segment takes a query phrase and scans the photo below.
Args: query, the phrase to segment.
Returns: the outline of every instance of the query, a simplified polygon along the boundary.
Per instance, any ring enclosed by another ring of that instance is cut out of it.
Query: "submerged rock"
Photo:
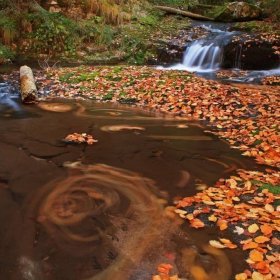
[[[230,3],[226,6],[215,16],[215,20],[218,21],[223,22],[227,22],[244,21],[256,19],[260,18],[262,13],[262,9],[257,6],[252,5],[245,2],[234,2]]]

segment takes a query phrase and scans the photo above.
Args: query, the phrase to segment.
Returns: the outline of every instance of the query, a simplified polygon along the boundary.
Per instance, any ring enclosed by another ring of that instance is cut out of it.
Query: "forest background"
[[[196,12],[214,18],[220,10],[227,5],[228,1],[216,0],[144,0],[140,1],[134,0],[52,0],[0,0],[0,63],[7,63],[25,61],[35,61],[39,60],[46,61],[60,61],[105,64],[115,64],[121,62],[137,64],[143,64],[156,63],[156,57],[157,49],[164,44],[181,29],[190,29],[192,20],[178,15],[166,16],[166,13],[155,8],[156,5],[167,6],[182,10]],[[280,10],[278,0],[246,0],[247,3],[260,6],[263,12],[261,21],[254,21],[242,23],[248,32],[279,32]]]

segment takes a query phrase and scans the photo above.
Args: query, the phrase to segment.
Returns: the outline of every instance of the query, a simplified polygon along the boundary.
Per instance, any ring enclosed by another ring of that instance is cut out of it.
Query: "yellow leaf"
[[[274,207],[270,204],[266,204],[265,206],[265,210],[270,213],[274,212]]]
[[[214,240],[210,240],[209,243],[210,245],[216,248],[225,248],[226,246],[222,244],[218,241]]]
[[[213,215],[212,215],[208,217],[208,220],[214,222],[218,221],[217,220],[217,217]]]
[[[255,233],[259,230],[259,226],[258,225],[254,223],[255,224],[253,224],[248,227],[248,231],[251,233]]]
[[[252,275],[252,279],[255,280],[265,280],[265,276],[258,272],[254,271]]]
[[[221,238],[219,238],[220,241],[225,244],[228,243],[232,243],[229,239]]]
[[[241,273],[236,275],[235,276],[235,280],[246,280],[247,278],[247,274],[245,273]]]

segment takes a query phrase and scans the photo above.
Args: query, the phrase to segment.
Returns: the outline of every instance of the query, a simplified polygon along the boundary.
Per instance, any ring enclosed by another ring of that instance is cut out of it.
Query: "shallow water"
[[[193,195],[197,192],[197,188],[211,186],[221,177],[228,177],[238,168],[257,170],[263,169],[249,158],[241,157],[239,152],[229,148],[228,144],[209,134],[203,132],[207,123],[195,122],[180,118],[169,117],[149,110],[114,104],[97,104],[90,101],[81,101],[58,99],[36,105],[22,105],[18,95],[2,94],[0,100],[0,220],[1,224],[0,233],[0,279],[65,279],[69,280],[92,279],[151,279],[151,275],[157,274],[157,266],[161,263],[170,262],[183,278],[189,275],[183,259],[182,248],[194,248],[198,251],[201,265],[208,271],[217,269],[213,258],[205,253],[202,246],[210,240],[227,233],[219,233],[215,227],[196,230],[169,217],[164,210],[165,206],[172,204],[181,197]],[[91,145],[66,143],[61,140],[73,132],[91,134],[98,142]],[[246,267],[244,252],[237,250],[225,252],[232,263],[233,275]],[[168,254],[176,257],[167,258]]]

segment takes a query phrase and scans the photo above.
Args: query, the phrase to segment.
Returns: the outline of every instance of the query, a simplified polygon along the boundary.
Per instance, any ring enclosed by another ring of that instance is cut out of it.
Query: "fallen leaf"
[[[190,221],[190,225],[191,227],[200,228],[205,226],[205,224],[200,220],[196,218],[191,220]]]
[[[259,230],[259,226],[255,223],[253,224],[248,227],[248,231],[251,233],[255,233]]]
[[[253,249],[258,248],[258,243],[254,242],[250,242],[243,245],[243,250]]]
[[[167,275],[169,274],[169,271],[173,269],[173,266],[167,263],[163,263],[159,265],[157,269],[158,269],[159,272],[164,274]]]
[[[218,241],[214,240],[210,240],[209,243],[210,245],[216,248],[225,248],[227,247]]]
[[[265,236],[256,236],[258,237],[254,238],[254,241],[257,243],[264,243],[270,240],[271,239]]]
[[[265,235],[270,235],[272,233],[273,229],[270,225],[266,224],[260,226],[261,232]]]
[[[247,275],[248,274],[242,273],[235,275],[235,280],[246,280],[248,278]]]
[[[262,253],[259,251],[255,249],[256,250],[252,250],[249,255],[251,260],[254,262],[258,262],[263,261],[263,253]]]

